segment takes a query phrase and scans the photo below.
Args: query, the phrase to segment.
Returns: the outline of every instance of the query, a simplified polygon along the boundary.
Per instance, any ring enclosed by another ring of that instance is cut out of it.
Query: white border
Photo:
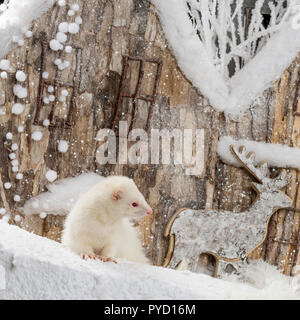
[[[292,28],[292,23],[284,23],[281,31],[271,37],[267,44],[258,55],[240,71],[228,81],[220,74],[211,62],[188,17],[186,7],[186,0],[150,0],[156,8],[157,12],[159,16],[166,36],[180,67],[186,76],[201,93],[209,99],[211,104],[216,110],[224,112],[233,116],[237,116],[247,110],[257,97],[266,89],[271,86],[273,82],[281,76],[284,71],[292,62],[300,51],[300,31]],[[251,88],[247,85],[251,82]],[[272,63],[275,59],[276,64]]]

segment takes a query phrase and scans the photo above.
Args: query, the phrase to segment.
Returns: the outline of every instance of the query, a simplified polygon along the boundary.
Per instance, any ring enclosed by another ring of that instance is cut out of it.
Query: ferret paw
[[[97,256],[96,260],[97,259],[98,259],[104,262],[112,262],[117,264],[117,260],[113,258],[109,257],[107,257]]]
[[[113,258],[100,256],[98,255],[82,254],[81,253],[81,258],[85,260],[91,259],[94,260],[99,260],[103,262],[113,262],[117,264],[117,260]]]

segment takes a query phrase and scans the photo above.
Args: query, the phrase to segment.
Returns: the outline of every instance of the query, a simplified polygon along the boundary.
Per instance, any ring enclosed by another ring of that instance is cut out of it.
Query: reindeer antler
[[[269,186],[273,186],[278,189],[285,187],[289,182],[289,177],[285,171],[282,171],[279,176],[274,179],[268,179],[269,170],[268,165],[266,161],[261,163],[257,168],[255,165],[255,154],[252,152],[247,152],[244,146],[240,146],[238,150],[233,144],[230,147],[232,153],[235,157],[248,172],[258,181],[262,184],[268,183]]]
[[[230,149],[232,153],[235,157],[241,164],[255,179],[261,183],[262,183],[264,179],[268,177],[268,173],[269,171],[267,162],[263,162],[259,167],[255,167],[255,154],[252,152],[247,152],[244,146],[240,146],[238,150],[234,145],[230,145]]]

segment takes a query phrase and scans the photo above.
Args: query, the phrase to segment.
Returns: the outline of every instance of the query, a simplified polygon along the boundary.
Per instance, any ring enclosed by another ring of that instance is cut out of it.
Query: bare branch
[[[187,0],[190,9],[188,11],[192,18],[192,22],[203,44],[213,61],[212,61],[222,74],[226,78],[230,77],[229,70],[229,65],[233,60],[235,63],[235,73],[239,70],[264,47],[266,40],[280,29],[287,20],[293,7],[293,0],[288,0],[288,5],[286,9],[284,0],[280,0],[276,3],[269,3],[270,13],[270,21],[268,26],[265,26],[262,11],[264,0],[257,0],[249,16],[249,24],[245,24],[245,9],[243,0],[204,0],[200,1],[194,0]],[[242,58],[243,64],[240,64]]]

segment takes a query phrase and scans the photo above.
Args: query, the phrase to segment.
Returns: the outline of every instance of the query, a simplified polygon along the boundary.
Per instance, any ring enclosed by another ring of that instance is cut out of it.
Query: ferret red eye
[[[135,202],[133,202],[132,205],[133,207],[137,207],[139,205]]]

